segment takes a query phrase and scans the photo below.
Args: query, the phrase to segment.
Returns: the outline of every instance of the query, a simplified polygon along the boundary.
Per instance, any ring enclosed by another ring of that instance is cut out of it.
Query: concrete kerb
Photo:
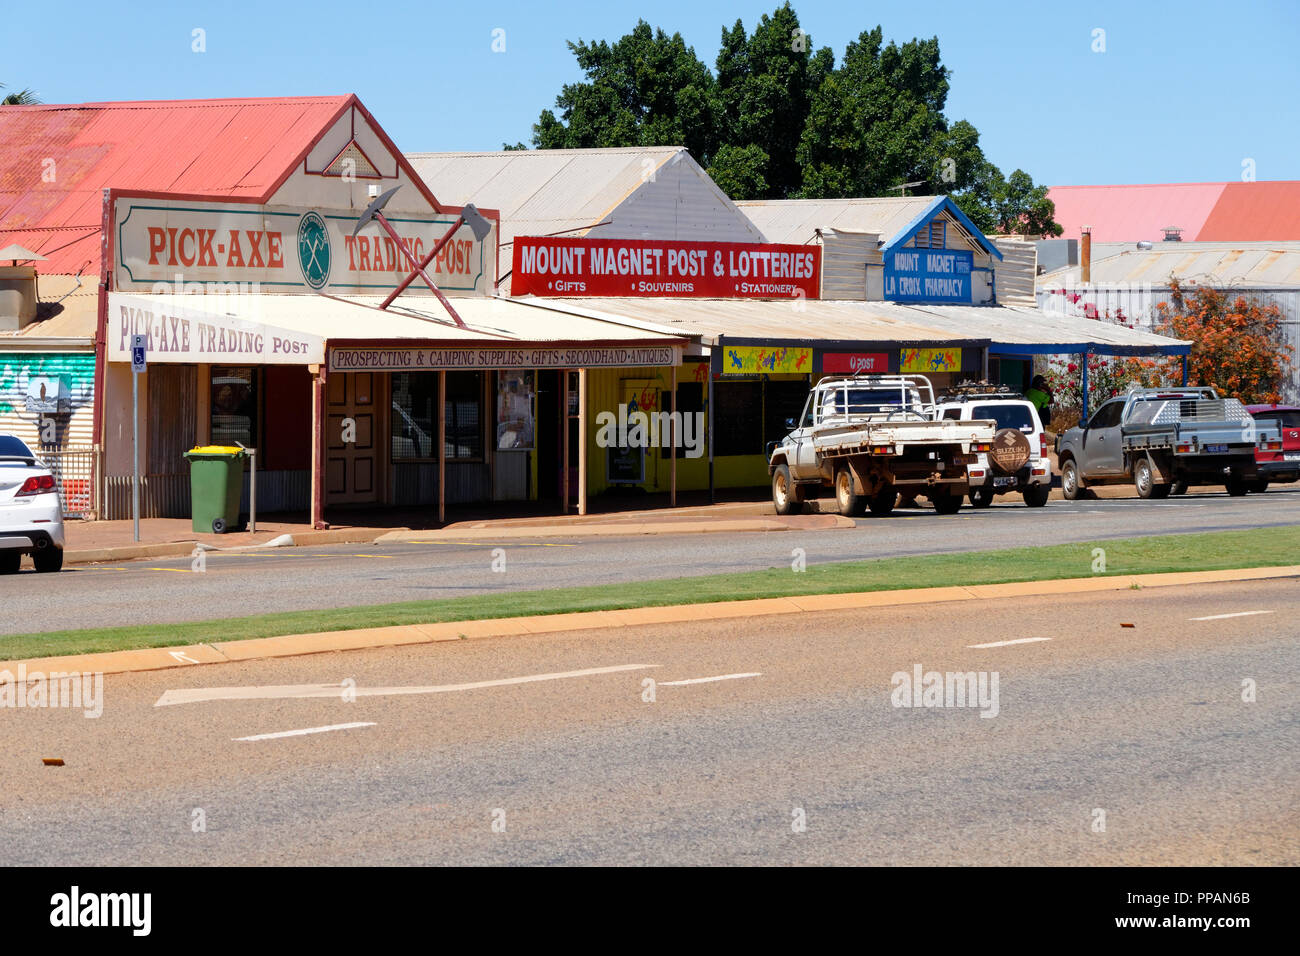
[[[321,531],[296,532],[290,535],[281,535],[266,542],[226,547],[220,547],[196,540],[82,549],[66,549],[64,555],[64,564],[104,563],[149,558],[191,556],[196,547],[206,552],[231,553],[277,547],[306,547],[330,544],[373,543],[381,535],[385,533],[385,529],[369,528],[358,529],[346,528]]]
[[[21,666],[31,678],[54,671],[120,673],[191,667],[206,664],[297,656],[335,651],[371,649],[479,638],[567,632],[589,629],[684,623],[697,620],[754,617],[770,618],[775,615],[1060,594],[1076,594],[1185,585],[1300,577],[1300,565],[1248,569],[1105,576],[1043,581],[801,596],[494,619],[446,622],[280,636],[174,647],[152,648],[0,662],[0,670],[15,676]]]

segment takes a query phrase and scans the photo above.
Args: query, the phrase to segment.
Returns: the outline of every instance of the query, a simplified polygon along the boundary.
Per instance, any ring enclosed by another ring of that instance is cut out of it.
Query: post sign
[[[900,302],[969,303],[973,302],[971,278],[973,263],[973,253],[966,250],[933,250],[909,248],[896,251],[886,258],[884,273],[884,300]]]
[[[352,209],[318,209],[284,206],[123,197],[116,201],[114,241],[115,286],[118,290],[183,293],[217,284],[264,292],[389,293],[410,271],[409,262],[376,222],[352,236],[359,212]],[[489,295],[495,278],[496,224],[486,238],[479,242],[468,225],[461,227],[426,270],[442,290]],[[455,214],[395,213],[388,217],[399,236],[420,260],[456,220]],[[410,287],[410,295],[432,294],[416,286]]]
[[[144,334],[132,334],[131,339],[131,360],[133,373],[142,373],[146,371],[147,364],[146,357],[148,336]]]
[[[822,373],[827,374],[874,374],[887,373],[889,369],[889,357],[887,353],[841,353],[824,353],[822,357]]]
[[[511,295],[639,297],[697,297],[757,299],[818,298],[821,247],[777,244],[577,238],[571,237],[517,237],[513,244]]]

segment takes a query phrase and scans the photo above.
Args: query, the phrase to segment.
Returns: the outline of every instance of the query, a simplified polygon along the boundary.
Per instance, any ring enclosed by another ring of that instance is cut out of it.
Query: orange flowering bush
[[[1186,290],[1178,280],[1172,280],[1170,301],[1157,303],[1156,326],[1162,334],[1192,342],[1189,365],[1189,384],[1214,386],[1222,396],[1237,398],[1247,404],[1268,404],[1281,402],[1280,389],[1292,366],[1294,348],[1284,343],[1280,327],[1281,311],[1275,304],[1266,304],[1247,294],[1202,286]]]

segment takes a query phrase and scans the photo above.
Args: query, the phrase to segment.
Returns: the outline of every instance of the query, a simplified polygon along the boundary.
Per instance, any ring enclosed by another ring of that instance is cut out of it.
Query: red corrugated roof
[[[1056,205],[1055,220],[1064,227],[1063,238],[1078,238],[1082,225],[1091,225],[1093,241],[1105,242],[1162,241],[1164,226],[1181,227],[1183,241],[1275,241],[1300,239],[1300,182],[1290,181],[1090,186],[1055,186],[1047,193]]]
[[[349,95],[328,97],[126,102],[0,107],[0,246],[15,242],[49,258],[38,265],[43,273],[74,273],[89,259],[88,274],[98,272],[103,188],[116,188],[256,198],[268,194],[305,150],[352,99]]]
[[[1300,181],[1269,181],[1248,183],[1229,183],[1196,238],[1200,241],[1217,241],[1300,240]]]

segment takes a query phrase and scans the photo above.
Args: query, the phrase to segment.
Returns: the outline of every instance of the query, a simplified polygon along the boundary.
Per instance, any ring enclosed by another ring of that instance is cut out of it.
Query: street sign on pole
[[[133,334],[131,338],[133,411],[132,426],[133,454],[133,472],[132,501],[134,542],[139,542],[139,485],[140,481],[138,428],[139,420],[138,393],[139,374],[146,371],[147,363],[147,336],[142,334]]]

